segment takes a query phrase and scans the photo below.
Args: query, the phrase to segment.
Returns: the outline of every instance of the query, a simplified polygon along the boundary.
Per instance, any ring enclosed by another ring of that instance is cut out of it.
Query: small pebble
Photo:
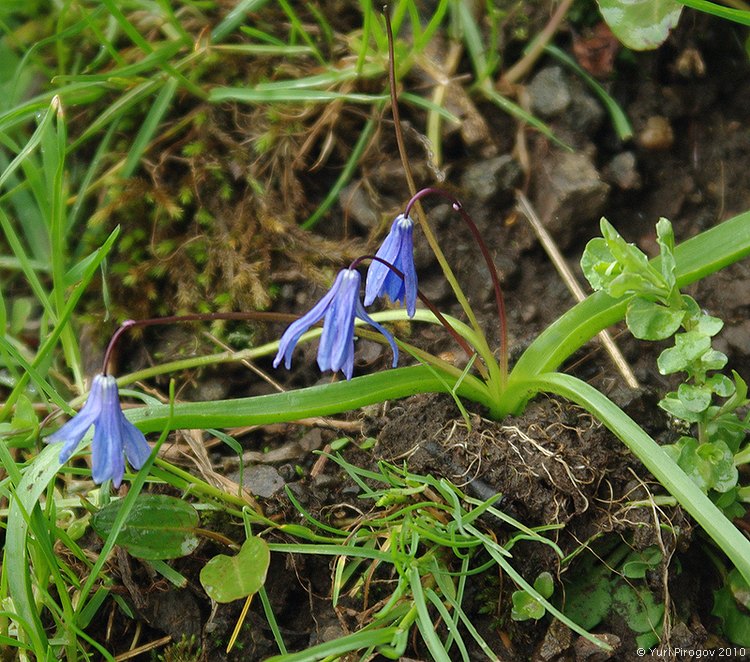
[[[644,149],[651,150],[666,150],[670,148],[674,141],[674,134],[670,123],[664,116],[656,115],[648,118],[645,126],[638,136],[638,142]]]

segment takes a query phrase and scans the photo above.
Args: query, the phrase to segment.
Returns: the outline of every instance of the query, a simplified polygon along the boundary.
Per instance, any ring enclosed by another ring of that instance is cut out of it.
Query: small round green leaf
[[[265,540],[255,537],[247,539],[243,544],[238,554],[234,556],[229,556],[221,554],[211,559],[203,568],[200,573],[200,581],[209,597],[220,603],[226,603],[249,596],[257,592],[264,584],[270,561],[270,552]]]
[[[688,410],[695,413],[699,413],[705,411],[711,403],[712,394],[710,387],[703,385],[696,385],[685,383],[679,385],[677,393],[679,399]]]
[[[194,531],[199,523],[198,513],[190,504],[180,499],[164,495],[140,494],[130,512],[117,538],[117,543],[135,557],[150,560],[161,560],[186,556],[194,551],[199,541]],[[93,528],[102,538],[106,538],[120,515],[122,501],[118,501],[105,506],[93,516],[91,523]]]
[[[601,12],[605,20],[619,40],[629,48],[636,50],[647,50],[657,48],[665,41],[671,29],[677,25],[683,6],[675,0],[598,0]]]
[[[514,621],[537,620],[543,617],[545,613],[545,607],[525,591],[519,590],[512,593],[512,604],[511,617]]]
[[[628,306],[626,317],[627,326],[636,338],[648,340],[662,340],[670,337],[679,329],[685,314],[685,310],[668,307],[638,296],[632,299]]]

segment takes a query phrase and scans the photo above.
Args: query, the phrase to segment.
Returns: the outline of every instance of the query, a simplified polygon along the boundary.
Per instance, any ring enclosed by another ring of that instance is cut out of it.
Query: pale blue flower
[[[377,257],[389,263],[402,272],[403,279],[386,265],[376,260],[372,261],[368,270],[366,282],[364,304],[369,307],[377,297],[386,295],[394,302],[401,302],[405,304],[409,316],[413,317],[416,309],[417,289],[417,278],[413,254],[413,229],[414,223],[410,216],[401,214],[394,220],[391,229],[376,254]]]
[[[278,352],[272,364],[277,368],[283,359],[286,368],[290,370],[293,350],[303,333],[320,320],[324,318],[323,330],[320,340],[317,358],[318,365],[321,371],[330,370],[334,372],[341,370],[348,380],[352,378],[354,358],[354,321],[356,316],[374,327],[388,340],[393,352],[393,366],[397,366],[398,356],[398,349],[391,334],[367,314],[360,299],[361,278],[359,273],[351,268],[340,271],[328,293],[307,313],[288,327],[281,338]]]
[[[62,427],[47,438],[47,442],[65,442],[59,457],[61,463],[67,462],[90,427],[94,425],[94,433],[92,445],[92,478],[97,485],[110,478],[116,489],[121,484],[124,472],[124,455],[133,469],[140,469],[149,457],[150,448],[143,434],[131,422],[126,419],[120,407],[118,389],[114,377],[99,374],[94,377],[88,399],[78,414]]]

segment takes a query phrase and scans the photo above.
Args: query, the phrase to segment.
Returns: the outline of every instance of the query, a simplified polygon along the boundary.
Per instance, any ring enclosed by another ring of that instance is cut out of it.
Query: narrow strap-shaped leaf
[[[172,429],[218,428],[292,421],[313,416],[326,416],[357,409],[364,406],[419,393],[447,392],[456,380],[448,375],[442,380],[426,367],[421,365],[390,370],[330,384],[263,396],[208,402],[175,404],[172,419]],[[169,417],[169,408],[166,404],[141,408],[127,412],[127,417],[145,433],[163,429]],[[457,395],[489,406],[488,392],[477,388],[473,381],[465,380],[458,388]]]
[[[525,387],[529,395],[540,392],[551,392],[567,398],[583,407],[606,425],[638,458],[659,482],[698,523],[703,529],[727,555],[746,580],[750,584],[750,542],[648,434],[624,412],[595,388],[573,376],[559,373],[546,373],[526,382]]]

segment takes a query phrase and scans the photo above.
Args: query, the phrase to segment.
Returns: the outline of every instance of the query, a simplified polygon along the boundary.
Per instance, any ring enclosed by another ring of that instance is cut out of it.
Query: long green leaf
[[[354,103],[364,103],[369,104],[379,102],[387,98],[383,95],[375,95],[359,93],[345,93],[334,91],[310,89],[263,89],[228,87],[218,87],[212,89],[209,96],[209,101],[215,103],[226,101],[236,101],[250,104],[273,103],[327,103],[338,100],[348,101]]]
[[[750,11],[738,9],[722,6],[706,0],[677,0],[682,4],[688,7],[700,10],[705,12],[743,25],[750,26]]]
[[[583,407],[606,425],[638,458],[662,485],[699,524],[732,561],[748,583],[750,583],[750,542],[722,513],[714,504],[655,441],[635,422],[598,390],[573,376],[559,373],[547,373],[527,382],[526,387],[530,393],[543,392],[552,392],[567,398]]]
[[[215,427],[219,428],[292,421],[311,416],[325,416],[357,409],[367,405],[420,393],[445,392],[452,383],[452,378],[448,376],[447,383],[438,378],[423,365],[385,371],[344,381],[281,393],[262,396],[210,402],[184,403],[175,405],[172,421],[173,429],[210,428]],[[144,432],[160,430],[167,424],[169,408],[166,404],[129,410],[126,415]],[[487,393],[478,389],[466,379],[458,388],[458,395],[487,405]]]
[[[40,497],[59,469],[59,448],[46,447],[35,459],[33,464],[26,471],[17,486],[8,513],[3,574],[7,577],[9,593],[19,617],[19,630],[23,633],[21,641],[28,641],[36,652],[37,659],[44,660],[49,646],[45,630],[41,622],[31,586],[26,546],[30,514],[38,504]]]

